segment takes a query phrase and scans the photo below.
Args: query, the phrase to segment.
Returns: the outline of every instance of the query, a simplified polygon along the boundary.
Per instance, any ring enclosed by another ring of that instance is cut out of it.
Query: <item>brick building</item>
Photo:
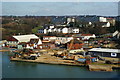
[[[42,49],[55,49],[56,47],[55,48],[55,43],[48,40],[43,40],[42,43]]]
[[[72,41],[71,39],[71,41],[67,43],[67,49],[69,49],[71,45],[71,50],[72,49],[78,49],[82,48],[83,44],[82,41],[78,40],[79,39],[75,39]]]

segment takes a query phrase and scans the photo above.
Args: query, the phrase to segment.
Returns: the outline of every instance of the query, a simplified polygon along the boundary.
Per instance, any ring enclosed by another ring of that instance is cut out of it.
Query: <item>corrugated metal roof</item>
[[[20,42],[26,42],[31,41],[29,40],[33,38],[36,39],[34,38],[38,39],[39,37],[38,38],[35,34],[32,34],[28,35],[24,35],[12,36]]]
[[[101,52],[105,52],[116,53],[120,53],[120,49],[113,49],[101,48],[93,48],[88,51],[94,51]]]

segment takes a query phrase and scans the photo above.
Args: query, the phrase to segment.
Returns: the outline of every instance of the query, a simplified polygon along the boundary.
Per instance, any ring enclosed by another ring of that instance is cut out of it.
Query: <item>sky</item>
[[[44,16],[49,16],[53,15],[57,16],[72,15],[93,15],[110,16],[117,16],[118,14],[118,2],[111,2],[113,1],[109,2],[80,2],[79,0],[75,0],[75,2],[62,2],[63,1],[61,0],[61,2],[54,2],[55,1],[53,0],[53,2],[32,2],[30,2],[34,0],[32,0],[28,2],[19,2],[13,1],[12,3],[12,0],[11,1],[10,3],[8,0],[6,0],[2,2],[2,15],[12,15],[23,16],[27,15]],[[96,0],[99,1],[101,0]],[[84,0],[86,1],[88,0]]]
[[[120,0],[0,0],[3,2],[116,2],[120,1]]]

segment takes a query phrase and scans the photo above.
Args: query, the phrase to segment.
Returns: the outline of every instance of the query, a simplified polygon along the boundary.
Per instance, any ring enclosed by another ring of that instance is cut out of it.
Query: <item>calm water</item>
[[[90,72],[87,68],[83,67],[70,66],[58,65],[41,64],[34,63],[18,62],[13,62],[12,60],[12,63],[9,59],[9,57],[8,53],[10,52],[5,52],[0,54],[4,55],[1,57],[3,58],[2,65],[2,77],[5,78],[114,78],[118,77],[116,78],[120,77],[120,71],[106,72]]]

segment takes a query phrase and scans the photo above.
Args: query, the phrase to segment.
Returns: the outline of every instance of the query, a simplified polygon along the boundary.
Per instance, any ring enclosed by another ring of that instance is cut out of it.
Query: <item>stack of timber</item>
[[[112,68],[112,66],[108,65],[89,65],[89,70],[92,71],[113,71]]]

